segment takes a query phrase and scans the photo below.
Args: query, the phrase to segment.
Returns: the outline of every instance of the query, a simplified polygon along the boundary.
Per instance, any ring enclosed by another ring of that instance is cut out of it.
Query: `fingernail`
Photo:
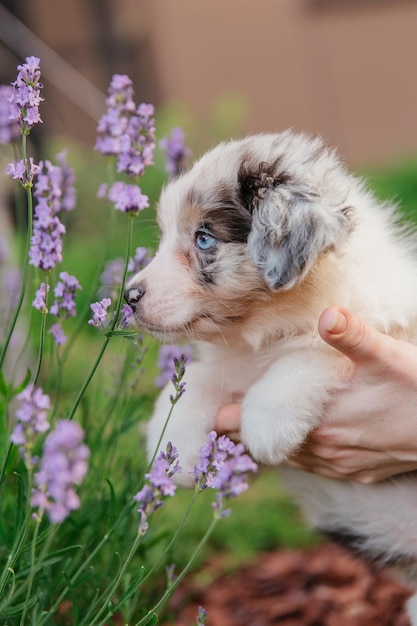
[[[332,334],[340,334],[344,332],[347,328],[348,323],[346,317],[340,310],[336,308],[332,308],[325,312],[324,316],[324,321],[325,327],[328,332]]]

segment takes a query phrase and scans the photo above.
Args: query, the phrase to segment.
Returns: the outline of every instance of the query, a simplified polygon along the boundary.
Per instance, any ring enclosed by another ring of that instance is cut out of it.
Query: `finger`
[[[237,430],[240,428],[240,422],[242,406],[240,403],[235,403],[233,404],[224,405],[219,411],[216,417],[216,421],[215,426],[217,432],[229,432]]]
[[[346,475],[343,475],[325,465],[316,465],[313,467],[306,465],[301,464],[291,459],[281,464],[291,468],[309,473],[316,474],[323,477],[332,479],[341,480],[345,480],[347,479]]]
[[[308,439],[302,449],[311,451],[315,450],[314,446],[317,444],[322,444],[336,448],[344,448],[363,447],[362,429],[350,424],[347,427],[342,425],[334,425],[332,424],[319,427],[311,432]]]
[[[349,476],[349,479],[363,484],[369,484],[379,482],[386,479],[395,477],[405,473],[415,471],[416,469],[416,463],[410,462],[408,463],[395,463],[381,466],[367,470],[362,470],[354,473]]]
[[[320,317],[318,327],[320,335],[324,341],[348,357],[357,364],[376,365],[381,369],[381,362],[390,365],[398,352],[396,341],[390,337],[377,331],[360,318],[344,308],[332,306],[325,310]]]

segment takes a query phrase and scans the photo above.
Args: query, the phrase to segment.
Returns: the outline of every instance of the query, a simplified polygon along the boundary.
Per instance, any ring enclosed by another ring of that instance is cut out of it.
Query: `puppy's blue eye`
[[[204,250],[208,250],[213,247],[217,243],[217,239],[209,233],[205,231],[198,231],[196,234],[196,240],[195,238],[196,245],[199,249]]]

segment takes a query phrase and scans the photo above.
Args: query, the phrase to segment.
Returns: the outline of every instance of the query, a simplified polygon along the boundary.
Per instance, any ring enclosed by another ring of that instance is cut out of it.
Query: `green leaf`
[[[129,585],[127,589],[123,594],[119,601],[112,608],[112,613],[118,612],[122,606],[133,594],[137,592],[138,587],[145,576],[146,570],[142,565],[140,570],[133,580]]]
[[[120,329],[116,330],[110,330],[106,332],[106,336],[109,337],[116,336],[120,336],[136,344],[137,342],[137,338],[139,333],[128,329],[124,330],[123,329]]]
[[[9,392],[9,387],[6,383],[3,372],[0,369],[0,392],[3,396],[7,397],[7,396]]]
[[[110,497],[110,523],[111,527],[115,522],[116,518],[116,497],[114,488],[111,482],[108,478],[104,478],[109,487]]]
[[[8,607],[0,617],[2,618],[7,616],[8,617],[20,616],[25,606],[28,610],[32,608],[37,602],[37,597],[33,595],[27,602],[26,600],[14,606]],[[7,621],[5,622],[2,621],[1,623],[9,624],[10,622]]]
[[[17,494],[17,500],[16,523],[16,532],[18,533],[20,528],[26,523],[27,512],[26,499],[27,496],[26,491],[22,477],[16,472],[14,472],[15,477],[16,475],[18,485]]]

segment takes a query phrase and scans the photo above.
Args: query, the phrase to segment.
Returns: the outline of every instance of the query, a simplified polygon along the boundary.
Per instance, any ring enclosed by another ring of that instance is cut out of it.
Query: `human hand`
[[[314,431],[300,451],[288,461],[288,465],[333,478],[354,480],[363,483],[373,483],[397,474],[417,469],[417,346],[393,338],[378,332],[352,313],[338,307],[331,307],[325,310],[319,320],[319,332],[324,341],[350,358],[352,366],[351,373],[351,386],[337,394],[327,408],[327,421]]]
[[[327,408],[326,422],[312,433],[300,451],[287,461],[287,465],[332,478],[353,480],[364,483],[373,483],[397,474],[417,469],[417,346],[393,338],[376,331],[355,315],[341,308],[331,307],[325,310],[319,320],[319,331],[322,339],[351,359],[351,384],[347,389],[337,393]],[[221,433],[239,428],[241,404],[231,404],[222,408],[217,416],[216,427]]]

